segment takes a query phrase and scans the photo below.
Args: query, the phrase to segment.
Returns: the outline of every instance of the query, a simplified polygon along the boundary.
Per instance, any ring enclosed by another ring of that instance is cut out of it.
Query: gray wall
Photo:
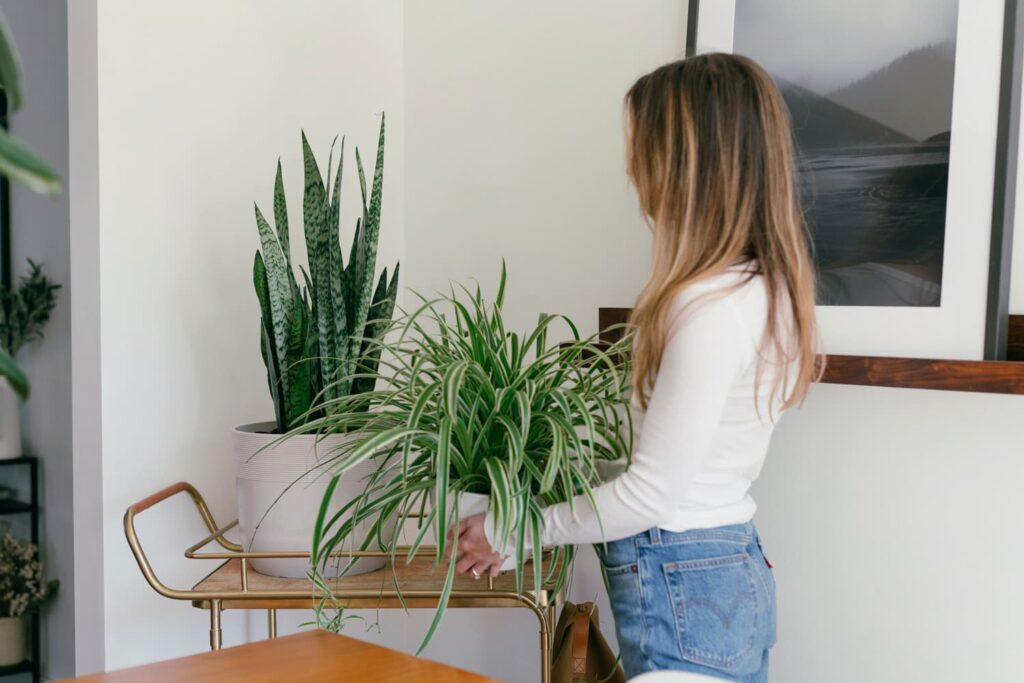
[[[72,490],[71,371],[69,223],[69,206],[66,192],[55,198],[38,196],[16,185],[11,190],[11,261],[15,278],[25,272],[26,257],[44,264],[47,273],[64,286],[44,340],[26,347],[18,357],[32,382],[32,398],[23,406],[22,425],[26,453],[37,455],[42,459],[43,512],[42,550],[48,573],[63,583],[57,601],[47,610],[43,643],[45,675],[54,679],[74,674],[74,635]],[[68,169],[68,105],[67,0],[0,0],[21,55],[24,107],[12,117],[11,131],[66,178]]]

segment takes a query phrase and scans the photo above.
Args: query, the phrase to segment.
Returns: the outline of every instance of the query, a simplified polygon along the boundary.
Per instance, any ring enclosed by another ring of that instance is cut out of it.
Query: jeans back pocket
[[[766,596],[758,588],[750,557],[746,552],[724,556],[665,563],[663,568],[672,602],[681,655],[685,660],[733,674],[756,670],[760,663],[766,643],[760,642],[764,628]]]

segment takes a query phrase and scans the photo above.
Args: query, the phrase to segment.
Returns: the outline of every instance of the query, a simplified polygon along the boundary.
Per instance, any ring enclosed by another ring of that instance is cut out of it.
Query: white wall
[[[26,258],[43,264],[46,274],[63,286],[43,340],[25,347],[18,357],[32,383],[32,396],[22,409],[22,434],[25,452],[41,457],[42,515],[41,535],[42,556],[48,575],[61,580],[61,589],[55,602],[47,609],[43,642],[46,675],[60,677],[73,675],[74,616],[72,474],[71,354],[69,226],[69,206],[67,192],[57,197],[42,197],[16,184],[11,187],[11,255],[14,279],[26,272]],[[24,105],[11,119],[11,131],[65,178],[68,173],[68,118],[66,0],[46,0],[28,3],[5,0],[1,4],[21,56]]]
[[[281,156],[290,199],[293,247],[302,254],[300,128],[304,128],[324,163],[334,134],[348,133],[347,210],[343,235],[350,237],[358,202],[351,146],[358,143],[372,160],[381,110],[388,111],[389,134],[380,262],[390,263],[400,256],[403,197],[402,4],[397,0],[277,2],[181,0],[171,3],[100,0],[98,5],[99,229],[103,499],[105,667],[114,668],[203,650],[208,644],[205,613],[159,597],[145,584],[123,538],[120,518],[129,504],[177,480],[190,480],[207,496],[217,516],[226,522],[234,517],[234,470],[229,435],[233,426],[272,416],[258,343],[258,308],[252,286],[252,261],[258,242],[252,206],[256,199],[269,213],[276,159]],[[213,567],[185,570],[181,550],[202,536],[199,523],[184,523],[185,500],[142,516],[139,533],[167,580],[186,586]],[[245,618],[229,612],[225,621],[225,644],[236,644],[247,638]]]
[[[98,455],[99,440],[78,417],[89,396],[102,397],[103,601],[107,669],[205,649],[205,613],[159,598],[144,584],[124,542],[119,522],[127,504],[179,478],[195,482],[225,520],[234,514],[233,472],[228,436],[230,426],[270,414],[255,334],[257,313],[249,281],[256,240],[250,201],[269,201],[275,157],[282,154],[296,226],[299,194],[298,129],[303,125],[320,151],[337,131],[371,149],[378,110],[387,108],[390,123],[383,262],[405,255],[403,284],[427,290],[475,277],[491,289],[503,256],[510,267],[509,317],[527,326],[541,310],[565,312],[594,332],[598,306],[630,305],[646,273],[649,242],[623,175],[621,97],[636,75],[681,55],[686,11],[677,0],[481,3],[464,0],[293,3],[189,0],[165,5],[97,0],[98,137],[92,154],[98,190],[73,203],[73,240],[88,237],[89,211],[98,210],[98,262],[83,241],[73,248],[72,276],[97,298],[93,333],[75,306],[76,333],[102,345],[102,372],[85,384],[75,363],[76,514],[79,433]],[[962,681],[968,655],[977,674],[1009,681],[1011,644],[1024,594],[1008,573],[1022,552],[1010,521],[1022,512],[1009,487],[1018,473],[1022,399],[821,386],[802,411],[784,420],[758,492],[767,550],[777,564],[783,611],[774,678],[787,681],[852,680],[862,662],[878,657],[875,680],[917,679]],[[528,614],[453,613],[426,655],[512,681],[536,680],[536,624]],[[184,501],[144,517],[140,531],[168,578],[187,585],[180,549],[196,538],[200,526],[180,524]],[[430,615],[384,612],[379,633],[347,632],[408,650],[415,649]],[[263,619],[226,614],[225,643],[263,637]],[[90,147],[72,115],[72,168],[87,173]],[[584,560],[573,593],[581,600],[600,592],[593,565]],[[72,109],[89,114],[88,97],[75,98],[76,73],[89,70],[72,60]],[[71,20],[72,44],[88,43],[88,2],[82,1],[85,28]],[[282,631],[292,630],[309,615],[282,614]],[[984,566],[986,583],[965,585]],[[944,654],[924,661],[920,653],[929,647]],[[1024,306],[1018,277],[1014,307]]]
[[[69,4],[67,19],[68,47],[68,108],[69,172],[67,187],[70,209],[70,248],[72,355],[71,379],[73,452],[74,564],[74,674],[88,673],[103,670],[105,633],[102,627],[104,608],[102,437],[100,342],[100,301],[98,143],[97,0],[78,0]]]
[[[508,318],[519,327],[531,325],[542,311],[569,314],[587,334],[597,331],[597,307],[630,305],[645,278],[649,262],[649,238],[624,174],[622,99],[629,86],[644,72],[682,55],[685,43],[685,6],[674,0],[623,3],[616,0],[496,3],[448,0],[407,4],[405,45],[407,125],[406,169],[408,284],[427,290],[445,288],[450,279],[478,278],[486,290],[493,293],[503,256],[509,265]],[[536,681],[536,621],[528,615],[449,613],[447,626],[426,654],[510,681]],[[589,550],[580,562],[572,596],[583,601],[604,592]],[[413,622],[411,639],[426,630],[425,616]],[[492,645],[497,633],[508,646]]]
[[[820,385],[801,410],[786,416],[777,431],[762,479],[755,484],[759,523],[768,556],[775,566],[780,608],[779,643],[774,653],[772,680],[791,682],[931,681],[935,682],[986,681],[1009,683],[1020,680],[1020,634],[1024,628],[1024,591],[1017,571],[1024,557],[1024,541],[1017,527],[1024,510],[1019,490],[1024,474],[1020,445],[1024,442],[1024,397]]]

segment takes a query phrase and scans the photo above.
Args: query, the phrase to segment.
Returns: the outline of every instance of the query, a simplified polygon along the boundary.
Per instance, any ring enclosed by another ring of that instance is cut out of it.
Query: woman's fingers
[[[464,555],[457,560],[455,569],[458,574],[467,574],[480,562],[481,558],[474,556]]]

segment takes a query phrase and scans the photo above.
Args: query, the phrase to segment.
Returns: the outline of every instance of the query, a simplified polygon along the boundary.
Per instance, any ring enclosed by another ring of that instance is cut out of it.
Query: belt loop
[[[649,530],[649,535],[652,545],[660,545],[662,542],[661,535],[659,527],[654,527]]]

